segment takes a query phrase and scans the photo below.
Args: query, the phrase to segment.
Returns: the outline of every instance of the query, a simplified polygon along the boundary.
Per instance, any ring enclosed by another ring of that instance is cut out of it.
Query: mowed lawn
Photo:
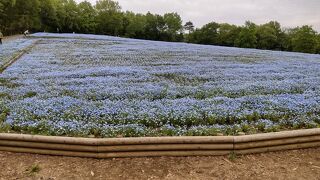
[[[51,34],[39,33],[26,40],[18,40],[1,46],[0,61],[6,61],[15,53],[37,40],[37,44],[0,75],[0,131],[51,135],[111,137],[205,135],[237,135],[240,131],[248,134],[295,129],[320,127],[320,55],[256,50],[177,43],[160,42],[103,36],[68,34]]]

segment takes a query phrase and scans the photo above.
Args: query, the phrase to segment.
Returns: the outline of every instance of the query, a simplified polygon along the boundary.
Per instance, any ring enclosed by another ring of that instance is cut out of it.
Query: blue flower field
[[[36,33],[31,38],[16,40],[0,47],[0,66],[14,54],[39,39],[36,45],[0,75],[0,131],[65,136],[127,137],[146,136],[180,136],[235,135],[241,132],[248,134],[294,129],[320,127],[320,55],[256,50],[224,47],[150,41],[104,36],[69,34],[56,34]]]

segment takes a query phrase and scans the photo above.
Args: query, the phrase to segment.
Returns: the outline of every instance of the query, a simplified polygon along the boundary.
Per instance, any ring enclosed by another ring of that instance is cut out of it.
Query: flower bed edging
[[[309,129],[260,134],[240,136],[234,136],[190,137],[186,136],[182,137],[150,137],[128,138],[87,138],[65,137],[60,137],[33,135],[16,134],[0,133],[0,151],[4,151],[24,153],[32,153],[50,155],[57,155],[96,158],[134,157],[169,156],[203,156],[226,155],[231,153],[242,154],[261,153],[275,151],[316,147],[320,147],[320,128]]]

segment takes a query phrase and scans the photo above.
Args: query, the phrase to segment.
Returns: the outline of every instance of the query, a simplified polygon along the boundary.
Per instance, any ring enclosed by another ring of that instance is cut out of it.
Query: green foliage
[[[312,53],[316,53],[317,43],[317,34],[315,30],[313,30],[311,26],[301,26],[303,27],[298,27],[294,29],[292,29],[290,34],[292,42],[292,50],[297,52]]]
[[[240,28],[234,25],[226,24],[228,23],[222,23],[224,24],[220,24],[219,31],[218,39],[219,45],[226,46],[234,46],[236,40],[241,30]]]
[[[11,126],[10,125],[6,123],[1,123],[0,121],[0,132],[2,133],[6,133],[10,132],[11,128]]]
[[[103,12],[107,13],[114,12],[120,12],[121,8],[121,7],[118,2],[111,0],[98,0],[96,3],[96,8],[98,12],[99,13],[103,13]]]
[[[205,44],[210,44],[226,46],[232,46],[244,48],[253,48],[275,50],[280,50],[301,52],[310,53],[320,53],[320,35],[314,30],[310,26],[306,26],[298,27],[293,29],[285,30],[282,29],[280,23],[275,21],[271,21],[268,23],[260,25],[257,25],[251,22],[247,21],[244,26],[241,27],[224,23],[220,24],[213,22],[205,25],[201,28],[196,29],[185,36],[185,41],[187,42]]]
[[[40,26],[40,19],[39,15],[40,9],[40,1],[38,0],[27,0],[29,1],[19,0],[14,1],[12,0],[2,0],[0,6],[1,10],[0,11],[1,15],[0,18],[1,28],[5,33],[10,32],[16,32],[23,31],[23,29],[27,29],[34,30],[39,28]]]
[[[11,81],[13,80],[2,78],[0,78],[0,86],[6,86],[8,88],[15,88],[19,86],[21,85],[13,82]]]
[[[237,154],[235,152],[231,152],[228,157],[229,160],[233,162],[237,159]]]
[[[31,91],[27,92],[24,96],[24,98],[29,98],[33,97],[37,95],[37,93],[33,91]]]
[[[0,132],[8,132],[11,128],[6,122],[7,116],[9,115],[10,111],[7,107],[4,106],[6,105],[1,104],[4,102],[0,102]]]
[[[80,32],[85,33],[95,33],[96,25],[95,16],[96,18],[96,12],[93,6],[89,2],[85,1],[83,2],[81,2],[78,6],[79,10],[80,20],[81,23],[79,24]]]
[[[266,24],[267,25],[263,25],[257,28],[257,48],[262,49],[273,49],[276,45],[277,41],[277,37],[275,29],[274,29]]]
[[[144,26],[146,23],[146,19],[144,15],[140,14],[135,14],[131,12],[126,12],[124,15],[124,27],[125,35],[126,37],[135,38],[141,39],[145,37],[144,32]]]
[[[179,34],[182,33],[182,28],[183,30],[182,24],[182,20],[179,14],[175,13],[166,13],[163,18],[164,20],[165,25],[164,29],[164,33],[166,33],[168,38],[163,40],[170,41],[175,41],[179,40]]]
[[[320,54],[320,34],[317,35],[317,40],[316,53],[319,54]]]
[[[101,34],[106,34],[118,36],[121,32],[123,28],[123,16],[121,12],[120,13],[121,8],[118,2],[110,0],[98,0],[96,4],[95,8],[97,12],[96,20],[97,26],[97,32]]]
[[[191,35],[191,42],[196,43],[205,44],[218,45],[218,34],[219,24],[215,22],[211,22],[211,23],[205,25],[201,28],[200,29],[196,29]]]
[[[43,0],[41,1],[40,2],[40,10],[39,14],[41,23],[41,29],[43,29],[45,31],[54,31],[54,27],[57,27],[58,21],[57,16],[56,7],[53,0]]]
[[[310,26],[304,26],[291,29],[282,29],[280,23],[275,21],[271,21],[265,24],[257,25],[251,22],[247,21],[244,26],[238,26],[225,23],[210,22],[199,28],[195,28],[193,22],[189,21],[183,25],[181,16],[177,13],[173,12],[162,15],[149,13],[143,14],[128,12],[123,12],[119,3],[114,0],[98,0],[94,6],[89,1],[84,1],[78,4],[75,0],[0,0],[0,30],[5,35],[21,33],[28,29],[34,32],[38,31],[72,33],[72,32],[81,33],[101,34],[151,40],[186,42],[192,43],[218,45],[225,46],[247,48],[253,48],[274,50],[291,51],[320,54],[320,35]]]
[[[7,115],[6,113],[1,113],[0,116],[0,123],[1,123],[5,122]]]
[[[40,167],[38,164],[35,164],[33,165],[29,168],[25,170],[30,174],[32,174],[40,172],[41,168]]]
[[[238,37],[235,42],[235,46],[243,48],[256,48],[257,43],[256,30],[256,25],[248,21],[247,21],[245,26],[241,28],[241,30],[238,36]]]
[[[186,22],[183,28],[184,28],[184,30],[188,31],[190,33],[194,31],[194,26],[192,22],[191,21],[187,21],[189,22]]]

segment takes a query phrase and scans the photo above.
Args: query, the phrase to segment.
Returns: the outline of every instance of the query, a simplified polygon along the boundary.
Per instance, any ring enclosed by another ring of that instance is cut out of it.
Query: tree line
[[[289,51],[309,53],[320,53],[320,35],[310,26],[306,25],[299,27],[283,29],[279,23],[275,21],[271,21],[265,24],[259,25],[255,24],[251,22],[247,21],[244,26],[229,25],[231,24],[223,23],[221,24],[214,22],[209,23],[200,28],[191,31],[189,34],[185,35],[185,41],[193,43],[206,44],[226,46],[234,47],[249,48],[253,48],[271,50]]]
[[[235,25],[224,23],[211,22],[199,28],[195,28],[192,22],[183,23],[180,15],[176,13],[167,13],[163,15],[149,13],[143,14],[128,11],[124,12],[118,2],[111,0],[98,0],[95,5],[85,1],[77,4],[74,0],[0,0],[0,30],[6,35],[20,33],[27,29],[34,32],[40,31],[51,32],[100,34],[142,39],[203,44],[217,45],[234,47],[263,49],[312,53],[320,53],[320,34],[314,30],[311,26],[305,25],[300,27],[290,28],[282,28],[279,22],[273,21],[260,25],[248,21],[242,26]]]

